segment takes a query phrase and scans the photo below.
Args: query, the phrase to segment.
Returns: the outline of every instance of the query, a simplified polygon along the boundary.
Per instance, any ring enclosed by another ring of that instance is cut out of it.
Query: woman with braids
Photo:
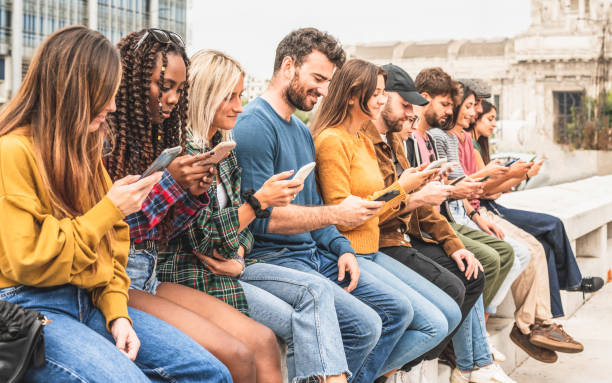
[[[122,218],[140,209],[142,202],[161,175],[157,173],[141,180],[136,176],[126,176],[112,184],[102,164],[103,141],[107,135],[106,115],[115,110],[114,97],[120,82],[121,66],[119,54],[103,35],[81,26],[73,26],[56,31],[42,43],[30,65],[20,89],[0,114],[0,224],[0,299],[39,311],[45,317],[44,337],[46,360],[42,366],[29,368],[23,380],[30,382],[231,382],[230,374],[222,364],[194,341],[170,325],[127,304],[129,280],[125,270],[129,249],[129,231]]]
[[[209,198],[206,192],[214,176],[215,167],[199,165],[209,154],[185,155],[173,161],[145,200],[140,211],[130,215],[126,220],[130,227],[131,247],[126,271],[131,279],[129,305],[153,315],[171,324],[188,335],[218,358],[227,366],[235,382],[256,382],[256,366],[266,368],[270,374],[275,374],[280,378],[280,358],[274,332],[252,320],[247,330],[257,337],[257,358],[246,344],[236,338],[213,321],[218,314],[231,309],[227,304],[209,295],[183,285],[157,281],[156,270],[158,248],[186,229],[198,212],[209,204]],[[108,161],[109,172],[113,178],[120,178],[126,173],[141,174],[165,148],[186,144],[187,80],[189,63],[181,37],[174,33],[157,29],[149,29],[127,35],[118,43],[124,74],[116,99],[117,111],[110,117],[117,140],[114,150]]]
[[[256,217],[257,213],[250,204],[241,202],[241,169],[238,165],[236,154],[232,153],[218,164],[218,174],[209,193],[211,203],[201,211],[188,230],[169,243],[168,250],[160,255],[158,266],[158,279],[178,283],[204,291],[230,304],[255,320],[269,327],[288,345],[287,360],[289,382],[308,381],[317,378],[330,383],[346,382],[348,370],[330,282],[318,276],[263,262],[256,262],[245,267],[244,257],[250,255],[254,240],[248,226]],[[187,153],[194,154],[205,152],[228,138],[242,109],[241,96],[243,91],[245,72],[236,60],[219,51],[201,51],[192,56],[189,83],[192,92],[189,99]],[[262,355],[258,349],[259,338],[253,320],[226,306],[217,308],[210,320],[246,343],[256,356],[257,382],[280,382],[280,376],[260,361]],[[253,195],[263,209],[288,205],[303,188],[303,179],[284,180],[293,174],[292,170],[271,176]]]

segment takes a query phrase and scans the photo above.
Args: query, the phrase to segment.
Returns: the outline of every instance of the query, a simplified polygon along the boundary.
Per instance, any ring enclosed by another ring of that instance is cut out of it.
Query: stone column
[[[22,66],[23,44],[22,28],[23,6],[22,0],[13,0],[11,19],[11,78],[9,98],[15,94],[21,83],[22,77]]]

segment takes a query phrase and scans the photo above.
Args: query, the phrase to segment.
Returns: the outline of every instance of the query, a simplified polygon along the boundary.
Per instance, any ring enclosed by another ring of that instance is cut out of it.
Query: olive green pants
[[[467,250],[471,251],[480,262],[484,268],[485,280],[485,287],[483,293],[484,307],[487,307],[497,292],[510,270],[514,261],[514,252],[510,244],[479,230],[455,223],[451,223],[459,238],[463,243]]]

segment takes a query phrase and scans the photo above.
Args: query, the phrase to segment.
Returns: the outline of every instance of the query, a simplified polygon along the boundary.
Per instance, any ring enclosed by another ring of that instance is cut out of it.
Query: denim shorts
[[[157,249],[154,246],[141,249],[135,249],[132,242],[130,249],[126,271],[131,280],[130,289],[142,290],[154,295],[158,286],[161,282],[156,278]]]

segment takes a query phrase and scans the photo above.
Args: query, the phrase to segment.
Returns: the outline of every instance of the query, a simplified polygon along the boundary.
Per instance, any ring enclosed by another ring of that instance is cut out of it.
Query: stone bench
[[[605,281],[612,266],[612,175],[611,176],[593,177],[574,182],[505,194],[497,201],[505,207],[544,213],[559,217],[564,224],[583,276],[601,276]],[[508,338],[513,324],[513,315],[515,307],[512,297],[509,293],[487,325],[491,343],[508,357],[502,366],[508,374],[529,357]],[[591,295],[578,293],[561,291],[561,295],[566,316],[571,316]],[[445,366],[439,365],[438,382],[449,383],[450,370]]]

